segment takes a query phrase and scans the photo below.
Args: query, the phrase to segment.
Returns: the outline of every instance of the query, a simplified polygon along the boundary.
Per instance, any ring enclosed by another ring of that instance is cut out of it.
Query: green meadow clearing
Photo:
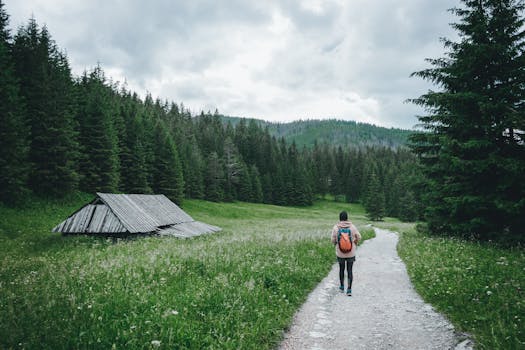
[[[129,240],[116,240],[84,236],[66,236],[50,233],[51,228],[88,201],[92,196],[80,195],[63,203],[34,202],[29,208],[14,210],[1,207],[0,258],[0,348],[39,348],[60,349],[83,348],[181,348],[202,349],[275,348],[282,336],[283,330],[289,325],[294,313],[317,283],[326,275],[335,261],[333,247],[329,242],[331,226],[336,222],[340,210],[347,209],[358,225],[364,224],[364,214],[360,206],[323,202],[309,208],[297,208],[241,203],[222,204],[189,200],[184,203],[184,209],[196,219],[222,227],[223,231],[214,235],[185,240],[163,237],[145,237]]]
[[[193,200],[184,201],[184,209],[196,219],[222,227],[223,231],[213,235],[184,240],[165,237],[144,237],[126,240],[84,236],[63,236],[51,233],[50,229],[93,197],[80,194],[62,201],[36,200],[24,209],[0,208],[0,348],[38,348],[61,349],[79,348],[186,349],[270,349],[276,347],[295,312],[318,282],[326,275],[335,261],[333,248],[329,242],[330,230],[341,210],[348,210],[351,218],[368,238],[374,236],[361,206],[321,200],[311,207],[300,208],[241,203],[215,203]],[[448,316],[459,330],[471,333],[481,349],[507,349],[522,348],[524,344],[524,316],[523,293],[525,277],[525,256],[521,249],[506,250],[488,245],[438,238],[430,238],[415,232],[414,225],[387,218],[379,226],[403,232],[398,249],[420,294]]]

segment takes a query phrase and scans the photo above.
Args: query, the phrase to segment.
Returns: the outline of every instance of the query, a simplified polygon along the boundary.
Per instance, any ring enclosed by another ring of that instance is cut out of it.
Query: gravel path
[[[354,270],[353,296],[349,297],[338,291],[338,264],[334,265],[328,276],[318,285],[295,316],[293,324],[280,346],[280,349],[438,349],[472,349],[470,341],[463,335],[458,335],[451,324],[428,304],[424,303],[411,284],[404,264],[399,257],[396,250],[398,235],[392,232],[375,228],[376,238],[366,241],[358,249]]]

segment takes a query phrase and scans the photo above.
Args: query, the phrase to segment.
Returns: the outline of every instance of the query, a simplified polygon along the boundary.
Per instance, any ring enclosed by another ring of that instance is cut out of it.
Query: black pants
[[[353,274],[352,270],[353,268],[353,264],[355,260],[355,257],[347,258],[343,258],[337,257],[339,264],[339,271],[340,285],[344,285],[344,280],[345,264],[346,266],[348,278],[348,288],[351,289],[352,285],[353,278]]]

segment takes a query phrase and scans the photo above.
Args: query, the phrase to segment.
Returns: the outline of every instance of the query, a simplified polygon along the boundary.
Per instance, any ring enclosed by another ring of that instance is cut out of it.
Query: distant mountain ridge
[[[408,137],[413,131],[395,128],[387,128],[365,123],[333,119],[321,120],[302,120],[285,123],[277,123],[254,119],[259,125],[267,126],[270,134],[279,138],[284,137],[287,142],[295,142],[298,147],[313,147],[314,143],[322,144],[326,143],[333,146],[352,147],[375,146],[382,146],[392,148],[402,147],[406,145]],[[234,117],[223,117],[223,121],[232,123],[232,125],[238,124],[242,118]],[[246,119],[248,122],[253,119]]]

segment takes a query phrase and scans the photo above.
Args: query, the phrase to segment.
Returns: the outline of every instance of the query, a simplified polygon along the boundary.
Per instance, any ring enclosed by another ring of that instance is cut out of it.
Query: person
[[[353,223],[348,220],[348,215],[346,211],[342,211],[339,215],[339,222],[333,226],[331,237],[331,242],[335,245],[336,255],[339,265],[340,292],[344,292],[344,282],[345,264],[348,277],[347,295],[352,296],[353,268],[353,264],[356,259],[356,248],[358,243],[361,239],[361,234]],[[350,252],[345,253],[340,250],[338,243],[338,234],[340,228],[350,228],[352,240],[353,241],[352,248]]]

